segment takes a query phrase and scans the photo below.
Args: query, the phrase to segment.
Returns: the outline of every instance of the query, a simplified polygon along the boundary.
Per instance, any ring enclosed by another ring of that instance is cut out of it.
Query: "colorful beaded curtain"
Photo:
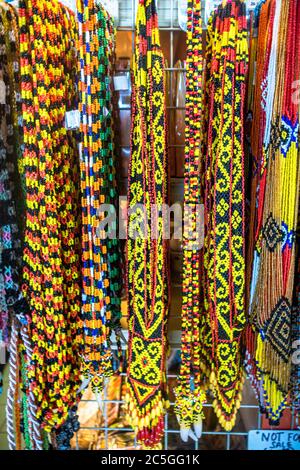
[[[256,92],[254,109],[252,149],[254,162],[252,189],[252,225],[255,234],[249,244],[254,253],[250,267],[252,278],[249,300],[249,323],[247,339],[247,366],[262,409],[267,415],[271,423],[277,424],[287,401],[291,372],[292,307],[295,261],[295,232],[297,224],[299,189],[299,108],[293,97],[293,85],[299,78],[299,18],[299,5],[293,0],[285,2],[268,0],[261,10],[259,20],[259,33],[258,42],[261,55],[258,62],[258,73],[256,81]],[[258,90],[262,82],[262,91]],[[262,122],[259,128],[254,126]],[[267,24],[267,37],[265,34]]]
[[[175,391],[176,395],[176,404],[175,411],[182,429],[189,429],[193,423],[196,430],[201,424],[201,420],[203,416],[202,405],[205,395],[201,388],[200,340],[199,333],[201,319],[200,310],[200,289],[201,285],[199,281],[200,265],[202,261],[200,246],[193,247],[192,244],[197,244],[196,233],[201,228],[197,226],[197,211],[201,202],[201,182],[200,169],[202,144],[203,94],[203,65],[201,0],[188,1],[187,11],[188,15],[187,28],[186,92],[185,161],[184,192],[184,199],[185,209],[189,208],[189,228],[195,239],[190,240],[188,231],[184,231],[183,250],[183,289],[182,312],[181,363],[178,387]],[[192,385],[190,377],[194,378]]]
[[[113,375],[112,354],[110,344],[112,330],[119,334],[121,311],[121,259],[120,248],[116,233],[117,227],[110,227],[110,233],[100,229],[104,215],[100,204],[117,206],[117,187],[115,157],[113,141],[112,75],[114,61],[115,31],[113,21],[104,9],[93,0],[78,0],[77,4],[79,27],[79,40],[78,45],[80,69],[79,92],[79,107],[81,114],[80,134],[81,146],[80,164],[81,176],[83,237],[82,242],[83,281],[83,314],[85,345],[83,353],[84,360],[83,369],[86,380],[85,384],[91,381],[92,388],[97,392],[101,392],[103,388],[103,377]]]
[[[127,373],[128,385],[126,397],[129,421],[137,433],[137,439],[143,446],[152,448],[160,445],[164,424],[163,414],[168,403],[166,399],[166,353],[167,349],[166,326],[169,304],[168,296],[169,292],[167,248],[167,242],[164,236],[164,227],[162,205],[168,203],[168,168],[166,134],[164,58],[161,51],[155,0],[140,0],[137,11],[135,47],[133,61],[132,107],[131,154],[129,174],[128,202],[127,273],[129,338],[128,351],[128,366]],[[151,217],[151,206],[157,208],[157,215]],[[153,236],[153,222],[155,226],[155,236]]]
[[[210,18],[207,33],[205,101],[206,130],[203,163],[203,194],[205,218],[205,232],[203,266],[203,287],[204,299],[200,334],[202,367],[210,382],[210,386],[215,396],[213,405],[219,421],[223,428],[228,431],[234,426],[238,409],[240,405],[243,376],[241,348],[241,336],[245,326],[245,218],[244,195],[244,112],[248,58],[246,7],[244,1],[236,0],[220,6]]]
[[[81,220],[79,208],[80,198],[79,161],[75,137],[64,127],[65,113],[76,105],[74,84],[77,71],[77,61],[74,53],[77,36],[77,30],[74,14],[55,0],[21,0],[19,12],[21,76],[22,109],[24,133],[23,163],[26,197],[25,239],[23,257],[23,293],[30,306],[31,316],[26,338],[22,341],[27,348],[26,376],[28,381],[28,397],[35,402],[34,414],[42,427],[48,432],[62,424],[66,420],[69,410],[80,398],[78,391],[80,384],[80,353],[82,346],[80,271],[80,252]]]

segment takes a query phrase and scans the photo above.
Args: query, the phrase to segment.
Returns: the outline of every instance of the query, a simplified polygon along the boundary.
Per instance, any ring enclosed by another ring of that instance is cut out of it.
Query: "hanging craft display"
[[[292,305],[295,259],[295,232],[297,223],[299,188],[299,109],[293,98],[293,84],[299,77],[299,60],[297,56],[299,49],[299,23],[297,19],[299,8],[296,1],[276,2],[270,0],[262,7],[259,22],[259,33],[258,42],[262,55],[258,57],[258,74],[256,80],[255,112],[253,121],[252,144],[254,165],[253,169],[252,216],[253,240],[250,245],[254,250],[253,260],[251,266],[252,276],[249,311],[249,323],[247,339],[247,366],[262,409],[268,416],[271,423],[277,424],[287,401],[291,371]],[[265,41],[266,24],[268,35]],[[263,83],[262,91],[258,88]]]
[[[57,1],[43,0],[21,0],[19,12],[21,76],[22,109],[24,132],[23,162],[26,196],[26,212],[23,263],[23,293],[30,306],[31,315],[28,332],[29,344],[26,350],[26,374],[28,382],[28,403],[35,401],[34,413],[42,428],[48,432],[65,422],[70,409],[81,396],[77,394],[80,384],[80,355],[82,344],[80,273],[80,235],[81,228],[79,206],[79,171],[77,145],[73,135],[64,127],[65,113],[75,107],[75,78],[77,71],[77,60],[74,52],[77,38],[77,29],[74,15]]]
[[[127,373],[128,387],[126,397],[129,421],[137,433],[137,439],[143,446],[152,448],[160,445],[164,424],[163,416],[167,405],[166,394],[166,324],[169,306],[168,295],[169,291],[168,272],[167,245],[164,235],[164,225],[162,211],[162,205],[168,202],[168,169],[166,133],[164,60],[161,49],[155,0],[140,0],[137,12],[135,48],[133,62],[132,107],[131,157],[129,174],[128,203],[127,271],[129,339],[128,350],[128,366]],[[155,215],[151,217],[151,206],[156,208]],[[153,236],[153,226],[155,226],[155,236]]]
[[[103,388],[103,378],[113,374],[111,343],[111,335],[113,330],[119,335],[121,312],[121,257],[116,225],[109,227],[107,232],[100,230],[105,211],[101,209],[101,204],[117,207],[117,186],[113,134],[112,83],[112,76],[114,63],[115,31],[113,21],[103,7],[94,0],[78,0],[77,5],[79,28],[79,40],[78,45],[80,69],[79,92],[79,107],[81,115],[80,135],[81,147],[80,158],[82,201],[82,223],[83,301],[82,313],[85,345],[83,353],[84,362],[83,366],[86,383],[90,381],[94,391],[101,392]]]
[[[223,428],[228,431],[234,426],[238,409],[240,405],[243,376],[241,349],[241,336],[245,326],[245,232],[244,181],[244,114],[248,53],[246,6],[243,1],[237,0],[219,6],[209,21],[207,33],[205,101],[206,111],[206,128],[203,163],[203,196],[205,216],[205,233],[203,263],[203,284],[204,300],[200,331],[201,355],[202,368],[209,379],[211,388],[215,396],[213,405],[219,421]]]
[[[9,374],[6,408],[7,439],[10,450],[35,450],[70,449],[72,436],[80,429],[76,412],[83,390],[89,385],[99,401],[107,379],[117,371],[121,362],[121,299],[123,278],[127,289],[128,329],[128,355],[126,363],[126,420],[135,431],[135,441],[144,449],[161,449],[166,411],[169,406],[167,383],[167,323],[170,304],[168,227],[166,208],[169,201],[169,168],[166,108],[174,108],[174,82],[180,90],[185,79],[185,113],[180,109],[170,116],[171,128],[185,116],[183,260],[181,360],[174,407],[183,441],[201,437],[203,409],[208,391],[214,399],[212,404],[221,427],[230,432],[235,424],[246,370],[261,409],[272,425],[277,425],[290,400],[299,419],[300,407],[300,372],[298,347],[300,326],[299,197],[300,184],[299,105],[296,87],[300,79],[300,0],[223,0],[179,2],[179,23],[187,33],[187,63],[180,60],[171,68],[165,62],[160,41],[156,0],[137,0],[135,41],[133,55],[131,111],[131,152],[128,180],[126,271],[124,275],[116,214],[119,201],[115,133],[113,84],[116,49],[115,17],[118,2],[91,0],[20,0],[18,7],[0,0],[0,367],[9,356]],[[117,342],[119,358],[113,352],[113,337]],[[204,48],[203,28],[209,13]],[[182,146],[176,135],[174,148]],[[177,161],[176,176],[182,173]],[[166,87],[166,78],[170,79],[170,91]],[[0,394],[3,387],[0,369]]]
[[[202,416],[203,418],[202,404],[205,399],[205,394],[201,388],[200,340],[199,335],[201,318],[200,305],[200,284],[199,279],[201,256],[201,246],[197,238],[200,228],[197,224],[197,214],[201,201],[201,188],[200,169],[202,145],[203,95],[203,65],[201,0],[189,0],[187,7],[188,17],[187,26],[186,92],[185,149],[184,197],[185,211],[189,209],[189,230],[184,230],[183,249],[183,289],[182,312],[181,363],[180,369],[179,384],[176,390],[176,401],[175,412],[177,416],[182,430],[187,429],[194,425],[197,436],[200,437]]]

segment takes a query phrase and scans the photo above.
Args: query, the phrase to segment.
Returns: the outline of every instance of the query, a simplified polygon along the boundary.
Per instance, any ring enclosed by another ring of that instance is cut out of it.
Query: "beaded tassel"
[[[112,77],[115,41],[115,30],[112,20],[104,9],[93,0],[79,0],[77,4],[79,27],[79,40],[78,45],[80,69],[79,92],[79,106],[81,114],[81,179],[82,201],[83,235],[82,245],[83,259],[83,315],[85,341],[83,370],[87,384],[90,380],[94,391],[100,393],[103,388],[103,377],[113,375],[112,354],[110,346],[110,339],[113,329],[118,333],[120,326],[121,310],[120,306],[121,282],[120,247],[116,235],[102,231],[98,232],[98,228],[103,219],[100,204],[117,205],[116,178],[113,139],[112,104]],[[116,226],[110,230],[117,230]]]
[[[157,14],[155,0],[139,0],[136,25],[136,38],[133,62],[131,157],[129,175],[128,204],[127,274],[129,336],[126,403],[128,410],[128,419],[137,434],[137,439],[144,447],[155,448],[160,446],[164,427],[163,415],[168,404],[166,397],[166,324],[169,305],[168,296],[168,280],[167,243],[164,236],[162,205],[168,203],[168,172],[166,134],[164,61],[160,45]],[[151,212],[151,204],[159,211],[154,218]],[[151,222],[157,227],[155,237],[151,237],[153,226]],[[145,230],[143,230],[145,219],[144,214],[148,217]]]
[[[175,411],[182,429],[190,428],[192,424],[201,425],[201,420],[203,416],[202,403],[205,399],[205,393],[200,389],[201,375],[200,353],[201,349],[199,337],[200,321],[200,288],[199,275],[201,246],[192,249],[191,243],[196,243],[196,240],[190,240],[186,232],[183,247],[184,260],[183,265],[183,296],[182,319],[181,362],[179,384],[175,391],[176,397]],[[202,35],[201,0],[188,1],[186,80],[186,102],[185,157],[184,202],[190,211],[189,226],[191,233],[195,234],[197,229],[197,213],[201,200],[200,162],[202,146],[202,132],[203,70]],[[193,389],[191,381],[192,375],[194,379]]]
[[[82,346],[82,334],[80,314],[80,246],[79,179],[78,156],[75,139],[64,127],[65,113],[75,106],[75,84],[76,64],[74,49],[77,33],[74,15],[57,1],[43,0],[25,0],[20,2],[19,19],[21,67],[21,83],[24,138],[23,166],[25,175],[26,205],[25,239],[23,261],[23,292],[30,306],[31,318],[28,332],[32,345],[31,360],[28,366],[29,394],[33,394],[35,402],[35,414],[45,431],[49,432],[63,423],[67,418],[69,410],[80,398],[78,391],[80,384],[80,350]]]

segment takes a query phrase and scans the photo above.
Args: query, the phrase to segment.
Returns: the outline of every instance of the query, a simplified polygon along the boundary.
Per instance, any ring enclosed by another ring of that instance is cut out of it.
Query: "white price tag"
[[[103,107],[103,115],[105,118],[110,114],[109,110],[105,107]]]
[[[6,346],[4,341],[2,339],[0,342],[0,364],[6,364]]]
[[[120,91],[129,90],[130,88],[129,74],[127,72],[126,74],[113,76],[115,77],[113,78],[114,82],[114,90],[116,91]]]
[[[0,81],[0,104],[5,105],[6,103],[6,87],[5,83],[1,78]]]
[[[66,112],[65,119],[65,125],[66,129],[70,130],[74,130],[79,129],[80,125],[80,114],[79,110],[74,110]]]
[[[181,29],[186,32],[187,30],[187,0],[183,0],[178,2],[178,22]]]

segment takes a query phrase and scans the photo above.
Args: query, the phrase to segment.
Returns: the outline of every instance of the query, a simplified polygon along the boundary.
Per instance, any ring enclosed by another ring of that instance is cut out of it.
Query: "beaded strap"
[[[80,349],[82,345],[82,334],[80,314],[80,246],[79,179],[78,156],[75,139],[64,127],[65,112],[75,106],[75,77],[77,61],[74,54],[77,31],[74,15],[57,1],[43,0],[22,0],[20,4],[19,17],[21,68],[21,83],[24,136],[23,164],[25,176],[26,196],[26,214],[23,280],[23,292],[30,305],[31,312],[30,335],[32,343],[32,353],[28,374],[30,391],[34,394],[36,406],[36,416],[47,432],[65,422],[70,408],[81,397],[77,394],[80,384]]]
[[[251,306],[253,301],[257,274],[260,246],[259,235],[261,231],[262,224],[261,213],[265,191],[266,175],[266,167],[264,164],[263,139],[265,131],[266,119],[267,112],[271,112],[265,107],[265,100],[267,85],[267,78],[269,63],[272,40],[275,10],[275,2],[268,0],[262,5],[258,15],[258,42],[256,56],[256,81],[254,90],[253,105],[253,118],[252,127],[250,135],[252,163],[251,192],[248,245],[247,270],[248,272],[247,279],[249,283],[247,287],[248,293],[248,298],[247,307],[250,311],[250,315],[248,321],[246,343],[247,347],[246,354],[246,369],[257,398],[260,394],[260,382],[257,376],[255,356],[255,316],[251,313]]]
[[[128,201],[127,278],[129,335],[127,376],[128,380],[126,399],[129,421],[137,433],[137,439],[143,446],[152,448],[160,445],[164,424],[163,416],[167,405],[166,396],[166,323],[169,305],[168,298],[168,278],[167,241],[163,238],[164,226],[163,215],[161,209],[154,221],[151,217],[151,205],[160,208],[168,202],[168,169],[166,137],[164,61],[160,45],[157,14],[155,0],[139,0],[136,24],[136,39],[133,63],[132,107],[131,156],[129,174]],[[151,238],[151,222],[158,226],[157,237]],[[147,216],[146,235],[142,229],[145,212]]]
[[[93,391],[100,392],[103,388],[103,377],[113,375],[110,339],[113,328],[118,331],[120,324],[121,310],[120,306],[121,282],[120,246],[116,236],[112,233],[98,233],[98,227],[103,219],[103,214],[99,210],[101,204],[117,205],[117,187],[113,139],[112,90],[112,76],[114,60],[115,30],[112,20],[101,5],[97,5],[94,0],[78,0],[77,4],[79,27],[79,39],[78,46],[80,67],[79,94],[79,106],[81,114],[81,178],[83,233],[83,314],[85,341],[83,372],[87,380],[91,380]]]
[[[192,250],[190,246],[191,242],[185,233],[183,244],[183,284],[182,317],[181,362],[179,384],[175,391],[176,397],[176,403],[175,412],[178,417],[181,427],[190,428],[192,424],[199,422],[203,416],[202,403],[205,398],[205,394],[200,388],[201,376],[200,371],[201,367],[200,360],[201,349],[199,336],[200,320],[200,285],[199,278],[201,255],[200,247]],[[200,168],[202,144],[202,137],[203,73],[202,29],[201,6],[201,0],[189,0],[187,10],[188,15],[187,28],[186,92],[185,158],[184,199],[185,208],[190,208],[189,228],[194,235],[197,229],[197,210],[201,201],[201,191]],[[193,389],[191,381],[193,376],[194,381]]]
[[[286,405],[287,401],[291,373],[292,307],[295,261],[295,233],[297,224],[299,189],[299,108],[293,101],[292,87],[295,80],[299,78],[299,69],[296,60],[299,49],[299,23],[297,23],[297,2],[293,0],[285,2],[273,2],[274,18],[267,75],[268,92],[266,96],[266,123],[263,146],[263,154],[258,156],[263,160],[261,183],[258,187],[255,217],[257,221],[256,238],[252,276],[248,348],[254,356],[255,366],[250,369],[252,380],[256,386],[262,410],[266,412],[271,424],[277,424]]]
[[[295,268],[295,275],[294,296],[292,316],[292,348],[299,339],[300,335],[300,212],[299,197],[298,199],[298,221],[296,239],[296,251],[297,249]],[[290,386],[290,399],[294,406],[299,426],[300,418],[300,366],[299,361],[295,360],[292,363]],[[296,60],[295,67],[295,78],[299,80],[300,74],[300,35],[298,34],[296,46],[296,52],[295,56]],[[299,24],[300,18],[300,2],[297,2],[296,20],[296,24]],[[300,159],[300,147],[298,142],[298,162]],[[300,182],[300,174],[298,168],[298,185]],[[300,112],[300,104],[299,102],[298,111],[298,116]],[[300,130],[299,128],[298,141],[299,143]]]
[[[5,87],[4,101],[0,103],[0,213],[0,338],[9,346],[10,324],[13,316],[19,316],[28,313],[28,308],[20,292],[20,270],[21,248],[20,236],[16,208],[16,202],[18,195],[15,182],[17,182],[17,165],[18,155],[15,143],[18,139],[17,90],[19,86],[19,75],[14,63],[18,60],[16,48],[18,39],[14,26],[17,15],[9,5],[0,5],[0,22],[1,64],[0,69],[1,79]]]
[[[229,431],[234,426],[238,409],[240,405],[243,376],[241,360],[241,334],[245,326],[245,308],[244,304],[245,284],[245,265],[244,160],[244,112],[248,51],[246,13],[245,3],[239,0],[235,0],[219,6],[209,21],[207,36],[206,102],[207,110],[207,126],[204,181],[205,227],[204,260],[204,312],[207,324],[204,329],[203,344],[203,355],[211,370],[210,383],[215,396],[213,405],[219,421],[223,428]]]

